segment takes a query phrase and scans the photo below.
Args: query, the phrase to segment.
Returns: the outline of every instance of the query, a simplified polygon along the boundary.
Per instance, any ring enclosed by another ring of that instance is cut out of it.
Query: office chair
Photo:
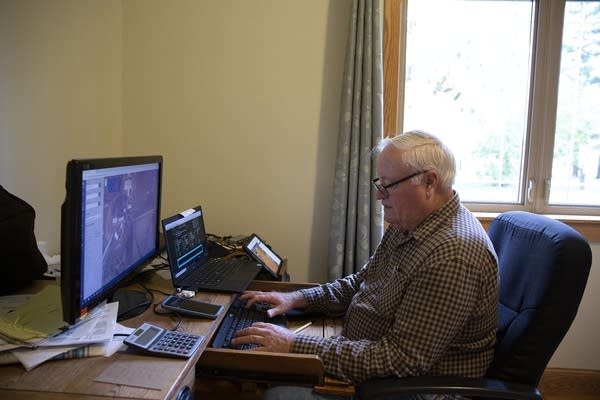
[[[547,217],[526,212],[512,211],[500,215],[491,222],[488,232],[498,256],[500,281],[499,323],[494,358],[484,378],[442,377],[425,376],[402,378],[371,379],[357,388],[358,397],[364,400],[387,399],[414,394],[459,394],[470,398],[523,399],[543,399],[537,386],[548,362],[569,328],[575,316],[582,297],[590,269],[592,256],[589,244],[578,232],[565,224]]]

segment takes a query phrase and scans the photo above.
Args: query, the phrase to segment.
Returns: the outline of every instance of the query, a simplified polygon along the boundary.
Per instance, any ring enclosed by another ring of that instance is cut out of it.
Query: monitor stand
[[[151,300],[146,292],[142,292],[130,289],[121,288],[116,290],[112,296],[112,301],[118,301],[118,308],[117,321],[131,318],[144,312],[151,304]]]

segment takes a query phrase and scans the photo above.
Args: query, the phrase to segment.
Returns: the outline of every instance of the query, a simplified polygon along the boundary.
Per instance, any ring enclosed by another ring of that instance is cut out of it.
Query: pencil
[[[303,331],[307,328],[313,323],[311,322],[309,322],[305,324],[294,330],[293,333],[295,334],[299,333]]]

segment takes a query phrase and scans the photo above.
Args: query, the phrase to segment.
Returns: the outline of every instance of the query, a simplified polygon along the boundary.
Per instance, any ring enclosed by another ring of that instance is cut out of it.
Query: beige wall
[[[60,217],[59,208],[65,194],[64,183],[66,161],[71,158],[95,156],[121,155],[123,146],[121,93],[122,87],[122,22],[121,1],[75,0],[47,1],[43,0],[0,0],[0,184],[28,201],[36,209],[36,237],[49,241],[49,250],[59,252]]]
[[[330,197],[337,132],[338,113],[349,4],[346,0],[276,1],[200,1],[0,0],[1,135],[0,184],[30,202],[37,211],[36,232],[38,239],[48,241],[50,253],[59,251],[60,205],[64,197],[65,162],[71,158],[119,155],[163,154],[165,162],[162,216],[200,204],[205,208],[208,232],[222,235],[258,233],[288,260],[293,279],[317,281],[325,280]]]
[[[0,184],[29,201],[37,211],[36,236],[48,241],[51,254],[59,251],[60,205],[64,197],[64,171],[69,158],[158,153],[165,157],[162,216],[199,204],[205,208],[208,231],[218,234],[244,234],[255,231],[269,241],[279,253],[289,258],[292,278],[297,281],[325,281],[330,197],[337,136],[338,109],[349,6],[348,0],[215,0],[211,1],[119,0],[0,0]],[[556,367],[600,369],[600,351],[593,344],[600,333],[600,318],[595,310],[600,294],[599,262],[596,258],[578,318],[550,364]],[[600,244],[593,244],[594,254],[600,254]]]
[[[346,0],[328,1],[201,1],[128,0],[123,3],[123,111],[125,150],[129,153],[162,153],[165,159],[163,191],[163,216],[200,204],[204,207],[207,231],[221,235],[258,233],[289,261],[291,278],[316,281],[326,279],[326,266],[330,196],[337,135],[338,115],[349,4]]]

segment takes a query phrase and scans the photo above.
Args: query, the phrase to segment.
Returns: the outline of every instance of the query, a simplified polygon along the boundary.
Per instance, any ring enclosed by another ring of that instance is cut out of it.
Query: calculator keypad
[[[128,345],[151,354],[188,358],[195,353],[204,341],[204,336],[187,333],[170,331],[148,323],[144,323],[127,337],[123,342]]]
[[[167,331],[156,343],[152,345],[151,350],[160,352],[165,354],[183,357],[190,357],[202,342],[202,337],[200,336],[178,332]]]

